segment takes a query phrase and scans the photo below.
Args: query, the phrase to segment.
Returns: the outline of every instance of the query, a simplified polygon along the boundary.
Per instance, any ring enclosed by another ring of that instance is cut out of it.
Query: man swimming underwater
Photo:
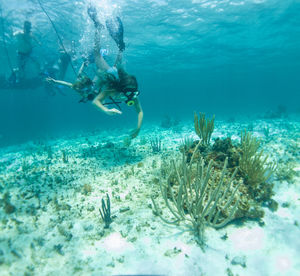
[[[36,44],[40,45],[40,43],[31,32],[31,22],[25,20],[23,28],[23,31],[19,31],[14,33],[14,37],[16,38],[17,54],[17,63],[18,67],[16,71],[18,72],[18,76],[17,81],[24,79],[25,73],[25,67],[28,61],[31,60],[35,65],[38,73],[40,70],[40,65],[38,61],[32,56],[32,51],[35,45]]]

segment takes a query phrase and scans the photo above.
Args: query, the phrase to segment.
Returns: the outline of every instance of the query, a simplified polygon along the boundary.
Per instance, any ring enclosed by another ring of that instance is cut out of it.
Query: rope
[[[37,0],[42,10],[48,18],[56,34],[59,41],[60,45],[66,54],[68,55],[68,54],[65,48],[61,38],[59,35],[57,30],[55,26],[53,21],[51,19],[47,12],[44,8],[41,2],[39,1],[41,0]],[[71,59],[70,58],[70,63],[73,71],[76,76],[77,76],[77,74],[74,67]]]
[[[6,42],[4,34],[4,23],[2,11],[2,7],[0,7],[1,24],[2,30],[2,37],[4,48],[7,58],[8,63],[11,70],[13,73],[13,69],[11,61],[9,55]]]

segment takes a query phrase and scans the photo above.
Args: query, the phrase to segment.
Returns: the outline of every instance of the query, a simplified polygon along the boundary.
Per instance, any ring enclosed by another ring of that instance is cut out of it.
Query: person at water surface
[[[13,34],[16,39],[17,55],[17,63],[18,69],[19,79],[23,79],[25,75],[25,68],[28,61],[31,60],[36,67],[38,72],[40,71],[40,65],[38,61],[33,57],[32,56],[32,51],[35,45],[41,45],[37,38],[32,34],[31,29],[32,26],[30,21],[24,21],[23,31],[18,31]]]

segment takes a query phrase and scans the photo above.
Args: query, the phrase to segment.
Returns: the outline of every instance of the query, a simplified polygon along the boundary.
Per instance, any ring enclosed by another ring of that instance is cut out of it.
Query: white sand
[[[11,214],[4,213],[3,202],[0,206],[0,275],[39,275],[110,275],[133,274],[194,275],[231,275],[225,270],[230,269],[234,275],[300,275],[300,189],[299,122],[278,120],[274,121],[253,121],[253,130],[255,135],[265,139],[262,128],[266,126],[270,128],[270,134],[264,145],[264,149],[278,162],[294,162],[298,175],[294,177],[294,183],[280,182],[273,177],[275,194],[274,198],[280,205],[275,213],[265,208],[264,226],[260,227],[257,222],[249,221],[240,226],[230,225],[220,230],[206,229],[207,247],[204,253],[195,242],[192,234],[184,231],[184,224],[180,227],[167,225],[152,213],[150,195],[159,189],[155,179],[160,177],[160,163],[164,160],[177,156],[181,139],[188,136],[196,138],[191,122],[173,129],[165,130],[153,125],[144,126],[141,136],[135,140],[129,148],[123,148],[123,134],[102,132],[46,142],[39,144],[33,142],[22,145],[0,149],[0,200],[5,192],[9,192],[11,197],[10,202],[16,207],[16,211]],[[235,123],[217,122],[213,138],[231,136],[233,140],[238,140],[240,131],[250,123]],[[98,210],[101,206],[101,200],[107,192],[110,196],[113,221],[109,229],[105,229]],[[163,152],[156,154],[152,152],[149,140],[157,135],[162,138]],[[228,240],[220,239],[226,232]],[[63,151],[65,151],[67,160],[63,161]]]

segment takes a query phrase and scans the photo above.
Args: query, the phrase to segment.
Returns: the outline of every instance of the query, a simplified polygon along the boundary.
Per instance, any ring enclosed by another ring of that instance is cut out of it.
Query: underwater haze
[[[80,275],[103,276],[112,275],[189,276],[300,276],[300,0],[0,0],[0,276]]]
[[[233,116],[264,112],[283,104],[291,112],[299,111],[300,86],[299,81],[300,57],[300,1],[287,0],[209,1],[204,0],[178,1],[154,0],[156,1],[93,1],[103,21],[112,15],[118,15],[122,18],[125,29],[124,34],[127,46],[124,56],[127,70],[137,76],[141,93],[140,97],[145,113],[145,121],[151,121],[167,114],[171,116],[186,117],[196,111]],[[67,127],[74,129],[105,127],[111,124],[118,126],[126,124],[134,118],[131,113],[121,118],[107,118],[90,105],[78,104],[76,94],[68,91],[62,95],[50,96],[41,89],[37,90],[1,91],[0,118],[2,140],[28,140],[33,136],[38,137],[47,131],[53,135]],[[9,1],[1,0],[4,34],[10,58],[14,68],[16,64],[16,49],[11,36],[13,32],[22,29],[24,20],[30,20],[32,24],[32,31],[42,44],[34,49],[34,54],[42,64],[58,57],[59,42],[51,24],[41,9],[37,1],[13,0]],[[73,61],[77,71],[81,62],[81,54],[92,48],[93,26],[86,13],[87,6],[90,1],[60,1],[56,0],[43,3],[66,47],[75,42],[76,54]],[[3,43],[1,43],[1,73],[9,77],[10,71]],[[105,32],[105,47],[109,49],[109,58],[116,54],[117,49]],[[69,66],[66,79],[74,81],[74,74]]]

